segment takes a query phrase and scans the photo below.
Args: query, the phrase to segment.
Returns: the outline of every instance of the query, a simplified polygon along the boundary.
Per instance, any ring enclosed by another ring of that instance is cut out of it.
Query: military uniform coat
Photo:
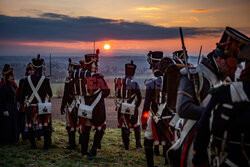
[[[14,84],[10,84],[7,82],[0,87],[0,99],[1,111],[0,109],[1,118],[0,122],[1,126],[1,144],[11,144],[17,142],[19,137],[18,134],[18,124],[17,126],[18,120],[17,100],[17,86]],[[10,116],[5,116],[4,117],[3,112],[8,111],[9,115]]]
[[[126,90],[130,90],[131,92],[130,98],[128,99],[127,100],[128,103],[132,103],[135,99],[135,110],[134,115],[124,114],[121,113],[121,107],[118,108],[118,123],[120,128],[124,127],[121,125],[125,123],[123,122],[126,121],[126,124],[129,126],[125,128],[134,128],[139,126],[141,124],[138,124],[138,118],[139,114],[138,107],[140,106],[141,100],[141,94],[139,86],[137,82],[133,81],[131,77],[125,77],[126,83],[127,83],[126,88]],[[124,116],[125,120],[123,120],[122,116]]]

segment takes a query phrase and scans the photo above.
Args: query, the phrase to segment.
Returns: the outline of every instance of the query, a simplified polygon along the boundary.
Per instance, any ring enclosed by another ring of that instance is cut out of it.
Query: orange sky
[[[150,50],[161,50],[167,54],[171,53],[176,50],[181,49],[181,44],[180,39],[167,39],[163,40],[118,40],[100,41],[95,43],[95,48],[100,48],[103,55],[108,55],[112,54],[117,51],[121,51],[125,53],[130,50],[131,51],[127,53],[134,52],[145,53]],[[55,51],[63,50],[74,51],[92,50],[94,46],[93,47],[93,42],[8,42],[7,44],[13,45],[28,46],[32,47],[33,46],[38,46],[46,48],[55,48],[54,52]],[[211,49],[215,48],[216,44],[220,37],[208,37],[204,38],[199,37],[195,38],[185,38],[185,44],[187,49],[190,54],[194,55],[199,53],[200,46],[203,45],[203,54],[206,54],[211,51]],[[106,44],[111,44],[111,50],[104,50],[103,47]]]

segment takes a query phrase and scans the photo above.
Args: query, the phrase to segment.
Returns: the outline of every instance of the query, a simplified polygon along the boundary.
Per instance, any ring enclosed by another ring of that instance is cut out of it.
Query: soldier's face
[[[96,63],[92,63],[91,68],[92,73],[93,72],[97,72],[98,70],[98,64]]]
[[[14,75],[14,74],[8,77],[10,78],[6,79],[11,83],[14,83],[14,78],[15,80]]]

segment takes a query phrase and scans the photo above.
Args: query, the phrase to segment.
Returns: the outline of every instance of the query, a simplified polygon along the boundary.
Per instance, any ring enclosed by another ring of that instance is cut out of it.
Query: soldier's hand
[[[4,111],[3,114],[4,116],[9,117],[9,112],[8,111]]]
[[[65,108],[63,106],[61,109],[61,115],[64,115],[65,113]]]

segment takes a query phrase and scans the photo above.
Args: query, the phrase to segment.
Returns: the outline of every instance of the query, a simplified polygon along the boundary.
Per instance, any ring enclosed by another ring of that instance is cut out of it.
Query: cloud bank
[[[43,41],[61,41],[65,42],[74,41],[90,41],[97,40],[95,41],[112,40],[147,40],[170,39],[179,38],[179,32],[178,27],[169,27],[169,28],[158,26],[154,26],[149,24],[138,22],[130,22],[122,19],[118,20],[93,17],[72,17],[65,15],[53,13],[42,13],[39,18],[25,17],[15,17],[3,15],[0,15],[0,40]],[[184,37],[193,37],[199,35],[212,35],[223,32],[223,28],[205,28],[188,27],[184,28],[183,27]]]

